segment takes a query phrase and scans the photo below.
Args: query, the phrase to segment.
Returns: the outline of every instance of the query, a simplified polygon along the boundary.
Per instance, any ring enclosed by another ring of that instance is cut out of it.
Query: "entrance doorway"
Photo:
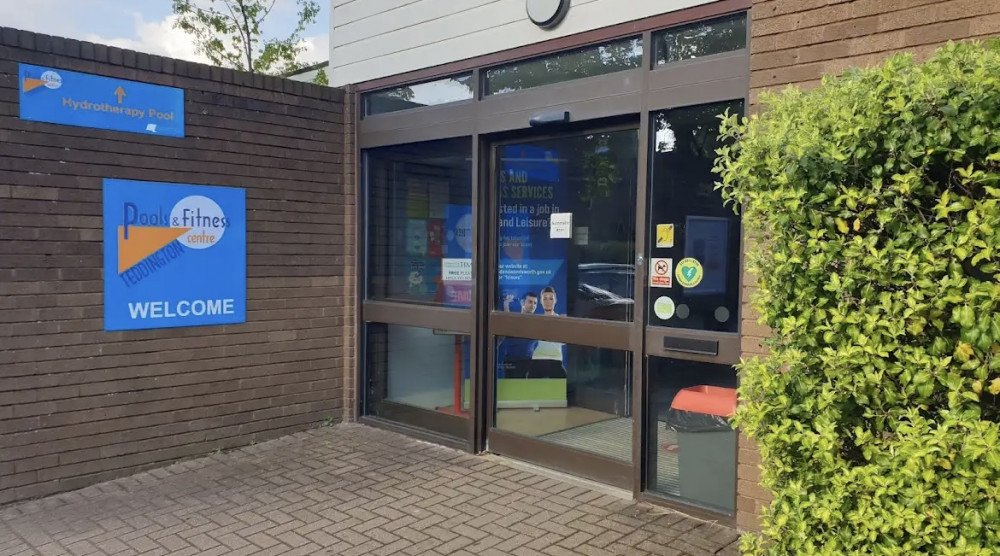
[[[550,135],[532,135],[491,143],[487,218],[484,222],[487,308],[484,341],[487,358],[482,374],[486,390],[487,450],[724,515],[735,513],[736,434],[727,423],[736,406],[736,374],[733,366],[739,360],[740,226],[737,216],[720,202],[712,169],[717,147],[718,114],[742,111],[742,100],[683,107],[650,114],[647,155],[642,157],[640,126],[596,128]]]
[[[749,88],[749,28],[744,3],[711,1],[677,20],[655,17],[581,36],[571,49],[507,51],[455,66],[368,84],[359,90],[357,132],[363,188],[358,191],[359,271],[359,417],[366,422],[472,452],[489,451],[624,488],[640,498],[725,520],[736,516],[736,434],[726,422],[735,408],[736,365],[740,356],[742,246],[739,217],[721,202],[713,171],[720,114],[742,112]]]
[[[491,144],[490,204],[487,243],[489,265],[486,384],[489,403],[487,446],[488,450],[565,470],[631,490],[633,476],[635,418],[633,407],[634,373],[633,334],[637,322],[635,246],[639,158],[639,130],[637,125],[515,139]]]

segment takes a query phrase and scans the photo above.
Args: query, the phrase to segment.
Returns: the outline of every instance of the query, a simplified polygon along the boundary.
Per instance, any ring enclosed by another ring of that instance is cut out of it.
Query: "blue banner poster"
[[[105,330],[132,330],[244,323],[246,319],[246,205],[244,189],[105,179],[104,184],[103,215],[104,223],[104,304]]]
[[[566,270],[567,240],[549,238],[550,214],[569,209],[566,188],[561,181],[557,153],[528,145],[510,145],[503,150],[501,170],[498,179],[500,195],[499,270],[500,309],[526,313],[543,313],[547,310],[539,304],[533,311],[522,303],[529,292],[539,297],[543,289],[550,288],[555,290],[556,304],[550,309],[557,314],[565,314],[565,302],[558,299],[566,296]]]
[[[471,307],[473,286],[472,275],[472,205],[446,204],[445,209],[445,217],[440,264],[440,275],[441,285],[439,290],[440,296],[439,302],[448,307],[465,308]]]
[[[498,281],[500,296],[498,310],[552,316],[566,315],[565,302],[567,296],[567,239],[550,238],[550,214],[568,211],[568,194],[559,169],[558,152],[527,145],[511,145],[501,150],[502,161],[497,178],[500,198],[499,260]],[[502,338],[497,349],[498,403],[500,407],[549,406],[565,406],[566,376],[564,344],[520,338]]]
[[[66,125],[172,137],[185,137],[184,113],[184,89],[175,88],[27,64],[19,64],[19,99],[21,119]]]

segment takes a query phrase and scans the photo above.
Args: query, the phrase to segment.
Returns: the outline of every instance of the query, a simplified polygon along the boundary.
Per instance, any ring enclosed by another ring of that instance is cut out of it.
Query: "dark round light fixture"
[[[549,29],[556,27],[564,20],[568,12],[570,5],[570,0],[526,0],[526,9],[529,19],[540,28]]]

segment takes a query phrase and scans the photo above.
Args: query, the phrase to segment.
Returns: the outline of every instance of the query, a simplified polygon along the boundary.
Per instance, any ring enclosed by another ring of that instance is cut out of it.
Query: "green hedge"
[[[723,197],[738,206],[753,244],[747,261],[760,283],[753,305],[774,334],[767,344],[772,355],[741,363],[741,407],[735,421],[761,446],[763,485],[775,494],[759,534],[744,536],[744,551],[754,554],[1000,554],[1000,444],[998,396],[1000,392],[1000,266],[1000,42],[945,45],[922,65],[901,54],[877,68],[852,71],[806,93],[792,89],[763,97],[760,116],[723,118],[721,133],[731,145],[720,150],[717,165]]]

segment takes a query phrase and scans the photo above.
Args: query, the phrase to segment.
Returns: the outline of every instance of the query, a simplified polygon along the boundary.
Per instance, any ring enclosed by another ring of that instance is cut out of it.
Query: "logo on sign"
[[[692,288],[697,286],[702,280],[704,275],[702,266],[699,261],[693,258],[685,258],[677,264],[676,276],[679,284],[686,288]]]
[[[471,252],[472,248],[472,214],[467,214],[461,216],[452,229],[447,230],[447,240],[455,242],[466,252]]]
[[[668,258],[651,258],[650,287],[672,288],[672,259]]]
[[[106,180],[104,205],[105,233],[105,329],[110,330],[141,329],[245,322],[245,193],[236,189]]]
[[[129,132],[184,137],[184,92],[180,89],[83,73],[19,63],[19,116],[24,120]]]
[[[122,224],[118,228],[118,270],[130,287],[139,283],[145,277],[163,267],[184,253],[182,247],[201,250],[211,248],[221,240],[230,222],[219,205],[210,198],[199,195],[184,197],[174,205],[168,213],[160,206],[155,207],[128,201],[122,203]],[[162,252],[170,256],[157,266],[158,261],[149,259]],[[144,264],[144,268],[134,271],[135,267]]]
[[[46,71],[41,74],[41,79],[44,83],[44,86],[50,89],[57,89],[61,87],[62,83],[62,79],[60,75],[54,71]]]

